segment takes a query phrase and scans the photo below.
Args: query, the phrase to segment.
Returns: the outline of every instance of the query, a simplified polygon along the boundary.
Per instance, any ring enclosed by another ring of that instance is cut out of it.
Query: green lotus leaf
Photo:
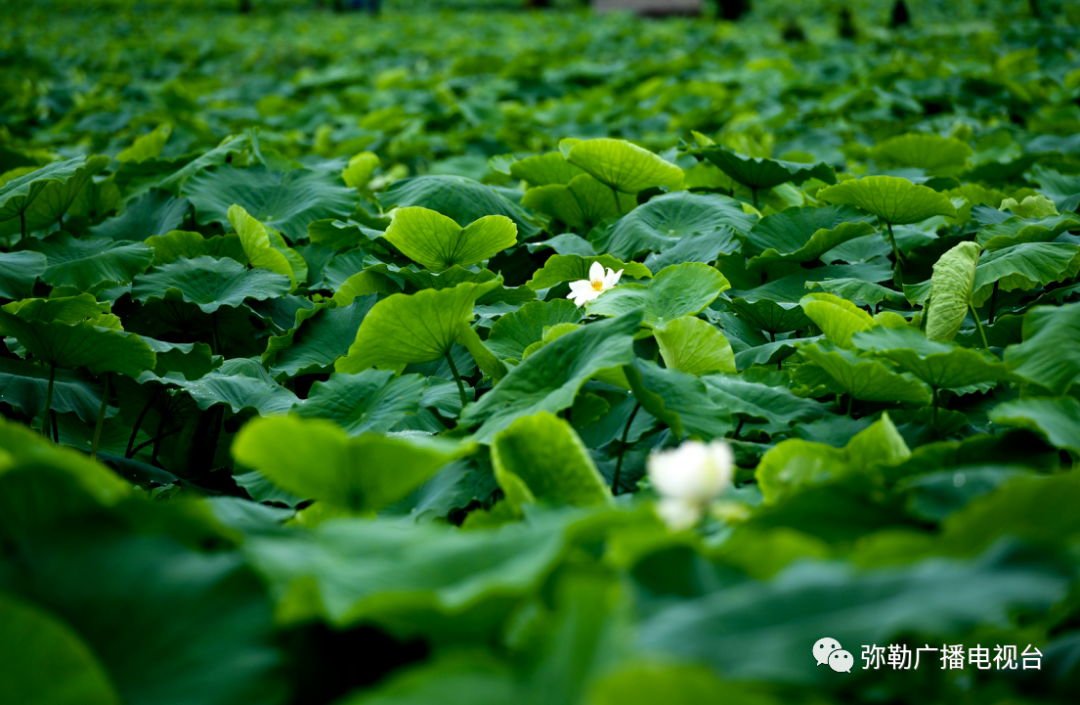
[[[582,169],[568,162],[561,152],[551,152],[533,156],[511,163],[508,173],[515,178],[527,182],[530,187],[537,187],[560,184],[565,185],[570,183],[575,177],[585,173]]]
[[[627,260],[644,251],[661,252],[692,236],[724,232],[725,225],[739,233],[748,233],[758,220],[756,215],[745,213],[739,201],[717,194],[700,194],[687,191],[680,191],[656,197],[632,210],[598,236],[593,236],[594,247],[613,256]]]
[[[1026,397],[1005,402],[997,405],[990,413],[990,418],[996,425],[1031,429],[1045,437],[1055,447],[1071,451],[1075,456],[1080,454],[1080,401],[1072,397]]]
[[[836,184],[836,178],[834,169],[824,162],[802,163],[778,160],[761,157],[747,157],[719,145],[711,145],[691,151],[696,155],[702,156],[714,164],[735,181],[755,191],[769,189],[788,182],[801,183],[814,177],[828,184]]]
[[[166,159],[151,159],[138,163],[122,163],[113,178],[123,191],[127,200],[139,197],[149,189],[156,188],[178,195],[185,182],[192,176],[207,168],[226,164],[235,155],[251,148],[252,140],[249,134],[226,136],[218,146],[197,156],[189,155],[174,160]]]
[[[756,286],[759,277],[748,277],[735,266],[730,266],[730,259],[718,263],[722,270],[728,272],[733,279],[739,278],[739,286],[728,294],[732,297],[740,297],[752,302],[768,299],[781,303],[798,303],[812,284],[837,279],[853,279],[873,283],[892,280],[893,274],[891,267],[879,260],[863,264],[853,265],[829,265],[811,268],[798,268],[793,273]],[[792,267],[789,263],[783,267]]]
[[[101,505],[110,506],[132,495],[132,485],[106,466],[91,460],[84,453],[57,445],[43,437],[41,433],[20,423],[0,418],[0,447],[5,451],[0,458],[0,482],[7,475],[29,466],[35,474],[44,468],[61,473],[74,482],[81,491],[89,495],[93,501]],[[62,371],[57,371],[58,378],[62,376]],[[11,509],[8,503],[4,511]],[[5,496],[0,491],[0,500]],[[8,514],[7,519],[15,518]],[[11,498],[18,501],[12,493]]]
[[[337,701],[337,705],[369,705],[374,702],[383,705],[405,705],[410,701],[417,703],[440,701],[444,705],[492,705],[524,699],[525,687],[508,667],[485,654],[470,653],[434,658],[408,670],[396,672],[372,688],[355,692],[344,699]]]
[[[1008,210],[1022,217],[1032,219],[1040,219],[1058,215],[1054,201],[1040,194],[1025,197],[1020,202],[1012,198],[1005,198],[1000,205],[1000,211]]]
[[[652,273],[642,264],[635,262],[624,262],[609,255],[584,256],[569,254],[571,255],[554,255],[547,260],[542,268],[536,271],[527,283],[528,287],[534,290],[544,290],[563,282],[589,280],[589,271],[593,263],[598,262],[606,268],[615,271],[622,270],[625,277],[637,279],[647,279],[652,277]]]
[[[808,423],[826,416],[827,410],[825,406],[813,400],[799,397],[783,386],[773,386],[754,380],[748,375],[724,374],[713,374],[702,377],[710,400],[727,415],[737,416],[753,425],[763,424],[762,429],[771,434],[788,431],[795,423]]]
[[[623,369],[634,396],[644,410],[667,426],[677,439],[692,433],[706,440],[722,438],[733,430],[731,414],[712,399],[702,378],[674,369],[663,368],[651,361],[637,358]]]
[[[498,383],[507,373],[507,368],[503,361],[492,352],[469,322],[462,322],[459,327],[457,343],[466,348],[484,375],[491,378],[494,383]]]
[[[276,384],[257,360],[242,358],[227,360],[218,368],[194,380],[186,380],[175,376],[167,379],[169,383],[185,390],[201,409],[205,410],[217,405],[226,405],[235,414],[247,409],[253,409],[263,416],[283,415],[289,412],[299,399],[289,390]]]
[[[1023,343],[1008,346],[1005,351],[1005,362],[1014,373],[1044,387],[1057,395],[1067,394],[1074,384],[1080,383],[1080,351],[1074,343],[1080,338],[1080,302],[1057,307],[1040,306],[1030,309],[1023,318]]]
[[[886,412],[882,418],[852,437],[844,448],[797,439],[784,440],[765,454],[755,472],[755,476],[767,502],[775,502],[810,485],[837,479],[846,475],[872,472],[874,466],[895,463],[910,456],[911,452]]]
[[[239,307],[248,299],[263,300],[284,296],[289,292],[290,282],[288,278],[266,269],[248,269],[232,259],[217,259],[207,256],[192,259],[180,258],[172,263],[153,268],[146,273],[135,278],[131,292],[132,298],[143,303],[160,300],[182,300],[196,305],[206,313],[213,313],[223,306]]]
[[[120,152],[116,157],[117,161],[124,163],[138,163],[159,157],[172,131],[172,126],[168,124],[162,124],[149,133],[138,136],[131,145]]]
[[[816,386],[818,380],[813,376],[815,366],[828,375],[839,389],[857,399],[877,402],[930,404],[931,394],[924,384],[910,375],[896,372],[883,361],[859,357],[854,351],[844,349],[827,342],[821,342],[802,346],[799,351],[801,355],[813,364],[808,370],[806,365],[795,369],[793,378],[795,382],[812,387]]]
[[[145,244],[134,242],[116,241],[106,238],[75,238],[65,233],[61,233],[42,240],[37,240],[27,243],[27,247],[46,256],[48,265],[42,277],[43,281],[55,287],[70,287],[85,291],[90,291],[102,288],[109,284],[127,283],[150,266],[154,256],[153,249]]]
[[[883,301],[893,304],[903,304],[906,300],[903,294],[878,284],[857,279],[849,278],[841,278],[814,282],[808,282],[807,286],[819,288],[830,294],[849,301],[858,302],[867,306],[875,306]]]
[[[530,346],[542,340],[546,329],[565,323],[578,323],[582,316],[580,309],[567,299],[557,299],[552,301],[536,302],[527,303],[516,311],[503,316],[493,324],[485,341],[488,348],[502,359],[508,361],[519,361],[523,359],[524,351]]]
[[[109,312],[109,304],[96,301],[92,294],[84,293],[77,296],[44,299],[38,298],[22,300],[5,305],[2,309],[27,321],[58,322],[71,324],[98,317]]]
[[[401,292],[401,287],[391,279],[373,270],[364,270],[351,276],[339,286],[332,299],[340,307],[349,305],[358,297],[362,297],[374,294],[395,294]]]
[[[438,290],[427,289],[411,294],[394,294],[377,303],[362,321],[346,357],[337,360],[334,368],[339,372],[356,373],[373,366],[391,367],[409,363],[430,362],[444,357],[457,340],[460,323],[472,321],[474,304],[477,298],[501,285],[500,279],[482,283],[463,283],[451,288]]]
[[[1080,177],[1072,174],[1063,174],[1037,163],[1032,170],[1032,179],[1039,184],[1039,191],[1053,201],[1059,212],[1076,211],[1080,208]]]
[[[262,355],[262,361],[277,379],[330,371],[338,358],[346,355],[364,318],[375,304],[377,296],[367,295],[354,298],[349,304],[329,308],[319,307],[297,311],[297,326],[283,335],[270,338],[266,350]]]
[[[232,451],[238,463],[258,471],[281,489],[300,497],[319,500],[360,512],[374,512],[400,500],[427,480],[445,464],[471,451],[470,446],[446,439],[417,436],[391,437],[367,432],[350,439],[345,430],[331,421],[290,417],[256,419],[246,424],[236,436]]]
[[[354,375],[332,374],[327,381],[314,383],[305,400],[298,402],[292,410],[302,418],[319,418],[331,421],[343,428],[350,437],[365,433],[385,433],[406,417],[418,413],[421,399],[429,382],[422,375],[412,374],[395,377],[393,372],[369,369]]]
[[[333,173],[304,169],[285,171],[271,171],[260,165],[242,169],[224,165],[195,174],[184,183],[183,191],[194,206],[198,222],[227,224],[230,206],[239,205],[257,221],[282,232],[289,241],[295,242],[306,237],[308,224],[315,220],[347,217],[357,206],[357,193],[342,183]]]
[[[1071,213],[1067,213],[1033,221],[1016,215],[1001,223],[993,223],[981,229],[976,236],[976,241],[983,245],[984,251],[990,252],[1019,244],[1033,242],[1052,242],[1063,233],[1080,228],[1080,216]]]
[[[727,338],[714,326],[706,321],[691,316],[687,316],[670,321],[662,327],[653,331],[666,367],[697,375],[714,372],[737,373],[733,351]]]
[[[653,327],[662,327],[671,321],[684,316],[698,314],[717,298],[719,294],[730,287],[729,282],[717,269],[701,263],[686,263],[666,268],[655,276],[647,286],[636,284],[622,285],[603,293],[600,297],[587,304],[587,311],[591,314],[618,316],[641,308],[644,312],[644,324]]]
[[[232,234],[207,238],[196,232],[174,230],[160,236],[153,236],[146,239],[144,243],[154,249],[153,265],[158,266],[171,263],[182,257],[192,259],[203,256],[209,256],[217,259],[226,258],[234,259],[244,265],[249,263],[238,235]]]
[[[726,255],[731,255],[741,248],[741,243],[735,231],[726,225],[715,230],[685,236],[660,252],[649,254],[643,264],[652,271],[659,271],[667,267],[688,262],[700,262],[708,264],[716,262]]]
[[[746,251],[757,255],[749,260],[748,267],[752,269],[770,262],[781,261],[806,262],[817,260],[826,252],[848,241],[874,233],[874,227],[862,220],[854,209],[843,206],[834,206],[819,208],[806,207],[788,209],[765,217],[751,230],[747,240]]]
[[[608,218],[618,216],[631,210],[636,204],[635,195],[619,192],[614,194],[611,189],[589,174],[579,174],[567,184],[550,184],[529,189],[520,200],[523,206],[548,215],[574,229],[585,229],[596,225]]]
[[[16,359],[4,357],[0,359],[0,401],[20,410],[30,418],[37,418],[44,408],[50,373],[47,367]],[[87,374],[81,371],[60,369],[54,372],[54,388],[50,407],[60,413],[72,413],[85,423],[94,423],[101,405],[101,387]],[[109,409],[110,414],[115,416],[115,409]]]
[[[281,594],[290,593],[288,621],[301,622],[317,617],[339,627],[357,623],[375,623],[403,637],[425,634],[441,639],[466,637],[474,640],[498,633],[504,626],[504,619],[547,578],[566,550],[563,532],[551,529],[549,519],[540,531],[519,523],[489,531],[464,531],[437,523],[421,523],[404,530],[396,522],[344,519],[307,531],[281,536],[251,536],[244,546],[256,567]],[[306,598],[294,586],[310,585]]]
[[[584,444],[569,423],[550,413],[543,411],[532,415],[519,417],[508,427],[495,435],[491,445],[491,456],[496,478],[506,494],[508,500],[517,506],[539,500],[553,500],[574,506],[585,506],[601,504],[610,500],[610,492]]]
[[[653,153],[625,140],[608,138],[586,140],[565,140],[560,146],[568,162],[579,167],[608,187],[624,193],[634,194],[649,188],[663,187],[674,191],[682,186],[684,178],[682,170]]]
[[[928,133],[910,133],[891,138],[874,147],[871,152],[874,159],[887,165],[923,169],[929,173],[942,176],[955,175],[964,170],[973,153],[969,145],[954,137],[944,137]]]
[[[107,167],[111,160],[103,156],[85,156],[56,162],[21,176],[12,179],[0,187],[0,223],[4,223],[3,232],[19,232],[24,226],[28,232],[53,223],[68,210],[82,189],[94,175]]]
[[[274,634],[274,619],[265,588],[236,551],[201,552],[158,529],[124,535],[122,527],[150,507],[129,505],[121,515],[90,514],[95,520],[79,522],[69,520],[51,528],[55,535],[47,542],[19,541],[20,548],[35,557],[8,571],[4,587],[55,615],[86,643],[125,703],[226,705],[241,702],[256,705],[275,705],[281,689],[288,687],[280,671],[284,660]],[[187,539],[220,540],[208,527],[213,520],[208,510],[189,522]],[[23,502],[59,488],[41,483],[27,488]],[[162,615],[170,615],[169,629],[162,629]],[[45,672],[55,683],[63,673]],[[132,585],[139,585],[135,600]],[[44,702],[36,696],[28,702]]]
[[[348,165],[342,172],[341,176],[346,185],[362,191],[366,189],[376,169],[382,165],[378,156],[371,152],[362,152],[350,158]]]
[[[1007,376],[1008,370],[1004,364],[986,352],[963,347],[951,342],[930,341],[921,331],[909,327],[891,328],[884,326],[878,326],[856,334],[851,339],[857,349],[873,352],[875,356],[887,359],[925,382],[933,389],[954,389],[998,380]]]
[[[37,252],[27,251],[0,253],[0,298],[19,300],[29,295],[37,279],[43,275],[47,267],[47,261],[44,255]]]
[[[231,205],[227,211],[227,217],[237,234],[249,264],[256,269],[265,269],[289,278],[293,288],[306,278],[306,264],[302,277],[293,265],[295,258],[289,256],[272,245],[269,230],[239,205]],[[297,257],[300,256],[281,242],[281,248],[290,252]]]
[[[385,192],[378,195],[378,201],[383,208],[419,206],[436,211],[451,218],[463,228],[485,216],[500,215],[510,218],[517,225],[519,236],[523,240],[531,237],[539,232],[539,228],[527,220],[525,212],[488,186],[464,177],[444,175],[425,175],[395,181]]]
[[[7,665],[0,675],[0,689],[14,702],[37,703],[44,705],[122,705],[110,678],[86,643],[63,621],[28,603],[0,593],[0,621],[5,625],[0,640],[0,656]]]
[[[308,237],[311,242],[327,246],[335,250],[340,250],[355,247],[376,239],[382,235],[382,231],[351,220],[345,221],[333,219],[326,219],[311,222],[308,226]]]
[[[153,378],[180,377],[187,380],[199,379],[219,366],[222,362],[222,357],[213,355],[210,345],[201,342],[191,343],[171,343],[144,336],[140,336],[156,356],[155,368],[143,372],[137,380],[141,383]]]
[[[510,426],[517,418],[543,411],[555,413],[571,406],[581,386],[600,371],[629,363],[633,356],[633,336],[640,324],[640,313],[635,312],[617,318],[581,327],[548,343],[511,370],[501,382],[477,401],[465,408],[459,420],[459,425],[464,428],[480,425],[472,437],[479,442],[490,442],[498,432]]]
[[[851,302],[826,293],[812,293],[803,297],[800,302],[805,315],[815,323],[830,341],[842,348],[851,348],[851,338],[854,333],[868,329],[876,325],[871,315]]]
[[[968,241],[960,243],[942,255],[933,266],[930,290],[930,308],[925,332],[930,341],[951,341],[959,331],[971,305],[977,265],[981,248],[977,243]]]
[[[995,285],[1002,291],[1029,290],[1041,285],[1045,286],[1052,283],[1074,278],[1080,270],[1080,250],[1075,243],[1028,242],[1013,245],[987,253],[977,263],[971,299],[972,306],[978,308],[991,298]],[[936,302],[932,300],[931,309]]]
[[[116,372],[135,378],[145,369],[152,369],[156,362],[155,353],[137,336],[95,326],[92,320],[74,324],[25,319],[0,309],[0,335],[14,336],[35,359],[50,366],[70,369],[85,368],[95,375],[111,372]]]
[[[928,187],[914,184],[903,178],[888,176],[869,176],[842,182],[818,191],[817,198],[828,203],[850,205],[875,215],[884,222],[893,225],[900,225],[918,223],[937,215],[956,217],[956,209],[947,196]]]
[[[146,241],[150,237],[162,235],[180,227],[188,217],[192,204],[185,198],[178,198],[166,191],[153,189],[128,202],[120,214],[109,218],[91,228],[90,233],[95,236],[121,241],[126,240]]]
[[[463,228],[450,218],[435,211],[420,207],[405,207],[396,210],[384,237],[406,256],[435,273],[441,273],[453,266],[467,268],[491,257],[516,243],[517,229],[513,221],[504,216],[496,215],[483,217]]]
[[[740,297],[725,301],[725,305],[750,324],[765,331],[773,334],[798,330],[806,327],[812,323],[811,319],[807,317],[800,304],[783,302],[779,303],[767,298],[754,301],[749,301]]]

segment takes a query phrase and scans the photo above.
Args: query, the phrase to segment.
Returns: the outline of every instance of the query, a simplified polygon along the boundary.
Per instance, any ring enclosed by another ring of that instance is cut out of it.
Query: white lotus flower
[[[647,467],[652,486],[661,497],[656,509],[663,520],[674,530],[690,528],[699,521],[710,504],[731,485],[734,468],[733,454],[729,445],[721,441],[714,441],[707,444],[688,440],[675,449],[654,453],[648,458]]]
[[[624,270],[614,271],[610,268],[605,269],[599,262],[594,262],[590,268],[588,280],[575,281],[570,283],[571,293],[566,297],[573,300],[578,307],[595,299],[603,292],[615,287],[618,283]]]

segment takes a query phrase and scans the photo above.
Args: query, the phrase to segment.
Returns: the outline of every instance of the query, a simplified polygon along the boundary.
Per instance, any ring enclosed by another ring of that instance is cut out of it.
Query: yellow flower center
[[[603,291],[603,287],[604,283],[602,280],[592,280],[591,283],[592,289],[595,291]]]

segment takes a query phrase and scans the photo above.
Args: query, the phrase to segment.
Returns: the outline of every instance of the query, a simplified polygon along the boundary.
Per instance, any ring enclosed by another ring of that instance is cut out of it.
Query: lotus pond
[[[911,25],[888,27],[891,3],[858,1],[839,27],[836,4],[758,1],[740,22],[595,16],[569,6],[529,13],[513,4],[389,3],[379,18],[275,0],[240,16],[233,4],[40,1],[7,8],[0,22],[0,678],[0,701],[28,705],[505,705],[1043,704],[1076,702],[1080,670],[1080,11],[1067,2],[910,3]]]

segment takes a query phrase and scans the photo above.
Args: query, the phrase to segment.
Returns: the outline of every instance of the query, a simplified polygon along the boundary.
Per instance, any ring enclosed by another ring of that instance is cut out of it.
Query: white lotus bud
[[[699,521],[708,505],[727,489],[733,481],[734,459],[730,446],[721,440],[707,443],[688,441],[676,448],[655,453],[648,458],[647,469],[653,487],[661,498],[656,510],[673,531],[688,528]]]

